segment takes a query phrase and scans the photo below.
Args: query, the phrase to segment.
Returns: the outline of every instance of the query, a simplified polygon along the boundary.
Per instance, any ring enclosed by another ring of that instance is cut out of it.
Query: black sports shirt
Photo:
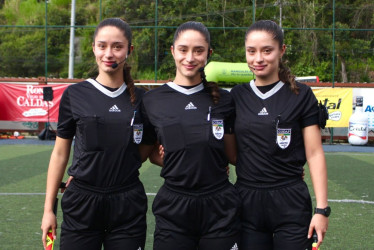
[[[273,183],[286,178],[301,176],[303,171],[303,167],[306,162],[304,143],[302,135],[302,128],[312,125],[318,124],[318,107],[317,100],[311,89],[306,85],[298,83],[299,91],[298,95],[294,94],[287,85],[281,82],[277,84],[270,90],[263,94],[255,85],[255,81],[252,81],[248,84],[238,85],[233,88],[231,93],[236,105],[236,114],[235,131],[238,147],[238,151],[236,171],[239,181],[243,181],[261,183]]]
[[[142,133],[141,129],[137,131],[140,127],[135,125],[142,124],[141,117],[141,113],[139,109],[141,98],[144,93],[142,89],[136,89],[136,105],[132,106],[130,102],[130,97],[126,91],[126,85],[124,84],[117,90],[111,91],[92,79],[69,86],[63,93],[59,109],[59,118],[57,131],[57,135],[62,138],[70,139],[75,136],[73,160],[71,165],[68,170],[68,174],[72,176],[76,179],[90,185],[101,187],[111,187],[127,185],[137,181],[139,173],[138,170],[141,165],[140,155],[138,151],[139,136],[136,136],[138,143],[134,143],[134,127],[136,132]],[[134,116],[133,126],[130,124]]]
[[[235,116],[234,107],[231,96],[227,90],[220,90],[221,97],[219,103],[214,106],[211,96],[201,84],[189,89],[184,88],[172,82],[170,82],[158,88],[150,91],[145,94],[143,98],[143,104],[144,118],[148,118],[149,122],[154,126],[159,141],[164,147],[165,152],[164,161],[164,166],[161,171],[161,175],[167,184],[180,188],[191,190],[207,190],[228,180],[225,167],[229,164],[226,155],[225,157],[223,135],[225,133],[232,133]]]

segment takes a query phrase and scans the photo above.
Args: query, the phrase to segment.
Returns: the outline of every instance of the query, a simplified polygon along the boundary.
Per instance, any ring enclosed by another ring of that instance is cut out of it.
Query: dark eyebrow
[[[122,44],[126,44],[123,42],[113,42],[113,45]],[[108,42],[104,41],[97,41],[97,43],[102,43],[106,44]]]
[[[197,47],[193,47],[193,49],[205,49],[205,47],[203,46],[195,46]],[[189,47],[187,45],[177,45],[178,48],[182,47],[180,48]]]
[[[273,46],[267,45],[269,46],[264,46],[260,48],[262,49],[266,49],[270,48],[270,49],[275,47]],[[247,49],[254,48],[256,47],[250,46],[246,46]]]
[[[114,42],[113,45],[118,45],[119,44],[124,45],[126,43],[124,42]]]

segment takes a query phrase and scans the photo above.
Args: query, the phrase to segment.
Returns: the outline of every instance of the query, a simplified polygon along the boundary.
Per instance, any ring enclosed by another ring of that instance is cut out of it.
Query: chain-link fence
[[[322,82],[374,82],[374,3],[368,0],[356,1],[317,1],[240,1],[212,0],[200,1],[194,0],[188,1],[162,0],[144,1],[118,0],[98,1],[80,0],[75,5],[75,23],[71,23],[72,13],[71,8],[74,1],[38,1],[31,5],[29,1],[13,1],[3,2],[1,14],[4,18],[0,30],[0,77],[36,77],[40,76],[65,78],[69,76],[69,65],[73,67],[73,78],[84,78],[96,74],[96,64],[91,49],[92,37],[96,24],[104,18],[118,16],[124,18],[132,25],[134,52],[129,59],[135,79],[169,80],[175,73],[174,64],[170,51],[174,31],[179,24],[189,20],[202,21],[211,31],[213,54],[211,61],[232,62],[245,62],[244,45],[244,35],[248,26],[256,20],[263,19],[271,19],[280,24],[284,31],[287,50],[285,58],[295,75],[300,76],[318,75]],[[74,49],[73,60],[69,62],[69,50],[72,45]],[[35,12],[25,16],[21,15],[33,6]],[[72,29],[74,33],[74,39],[70,42]]]

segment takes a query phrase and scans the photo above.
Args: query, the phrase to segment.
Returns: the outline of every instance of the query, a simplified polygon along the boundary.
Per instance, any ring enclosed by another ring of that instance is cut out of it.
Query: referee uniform
[[[191,88],[185,88],[170,82],[158,88],[146,93],[143,98],[143,104],[144,118],[153,125],[159,142],[164,148],[164,166],[161,171],[161,176],[166,180],[154,200],[152,209],[156,219],[156,224],[154,238],[154,249],[159,250],[218,249],[238,249],[240,222],[240,198],[235,188],[228,180],[226,169],[228,161],[225,155],[223,137],[225,133],[232,133],[235,116],[233,100],[227,91],[220,90],[220,99],[218,104],[214,105],[210,95],[202,83]]]
[[[139,179],[139,174],[138,170],[141,164],[138,146],[142,138],[142,123],[140,115],[139,104],[144,91],[136,88],[136,104],[132,105],[124,83],[119,89],[111,89],[100,84],[92,79],[69,86],[62,95],[59,112],[59,119],[57,134],[60,138],[70,139],[75,136],[74,145],[74,153],[72,163],[68,170],[68,175],[75,177],[64,193],[61,204],[63,213],[63,222],[61,228],[61,249],[101,249],[103,244],[105,249],[125,249],[132,250],[145,249],[147,198],[142,184]]]
[[[302,180],[303,168],[306,160],[302,129],[308,126],[318,124],[318,107],[317,100],[312,91],[307,85],[297,83],[299,94],[294,94],[287,85],[280,81],[267,86],[256,86],[253,80],[248,84],[234,86],[231,92],[236,105],[236,113],[237,117],[235,127],[238,149],[237,163],[236,170],[238,179],[236,185],[242,198],[243,207],[242,222],[242,242],[241,249],[310,249],[311,241],[307,239],[308,230],[312,215],[312,207],[311,198],[306,183]]]

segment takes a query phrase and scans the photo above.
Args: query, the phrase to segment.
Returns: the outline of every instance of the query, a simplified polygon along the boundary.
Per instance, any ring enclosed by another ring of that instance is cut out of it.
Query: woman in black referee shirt
[[[228,162],[225,152],[225,142],[234,139],[233,130],[233,122],[235,118],[234,105],[228,92],[218,88],[216,84],[206,82],[202,69],[212,51],[210,47],[210,35],[206,27],[198,22],[188,22],[179,26],[175,33],[171,52],[174,58],[176,67],[175,80],[148,92],[143,96],[144,117],[154,126],[158,140],[164,148],[163,168],[160,175],[166,180],[154,200],[153,211],[156,221],[154,237],[154,250],[161,250],[212,250],[238,250],[240,236],[239,232],[240,226],[239,216],[240,210],[240,198],[234,186],[229,182],[226,170]]]
[[[237,181],[237,187],[242,197],[242,237],[240,249],[254,249],[258,250],[283,249],[292,250],[311,249],[311,237],[314,229],[318,235],[318,246],[322,241],[328,226],[328,218],[330,211],[327,199],[327,173],[319,126],[319,112],[317,100],[309,87],[303,84],[298,83],[283,64],[281,60],[286,48],[283,42],[283,33],[280,27],[272,21],[258,21],[248,28],[245,38],[246,59],[249,67],[257,78],[248,84],[235,86],[231,92],[236,104],[236,115],[235,130],[238,151],[236,163]],[[308,163],[315,194],[317,210],[312,218],[312,203],[308,188],[302,178],[303,166]]]
[[[56,141],[51,157],[48,172],[44,213],[41,228],[43,232],[42,239],[44,247],[47,232],[51,229],[56,238],[56,218],[52,211],[59,186],[64,175],[74,137],[74,151],[72,163],[68,170],[68,175],[75,177],[65,192],[61,202],[63,214],[63,221],[61,227],[60,249],[82,249],[99,250],[103,248],[108,249],[122,249],[133,250],[144,249],[146,234],[146,224],[147,198],[142,184],[139,179],[139,169],[142,163],[138,145],[142,140],[143,128],[139,107],[140,101],[144,91],[136,88],[130,74],[130,69],[125,62],[132,49],[131,40],[132,36],[130,27],[124,20],[117,18],[104,19],[97,27],[94,36],[93,49],[99,73],[95,79],[91,79],[69,86],[65,91],[61,99]]]

